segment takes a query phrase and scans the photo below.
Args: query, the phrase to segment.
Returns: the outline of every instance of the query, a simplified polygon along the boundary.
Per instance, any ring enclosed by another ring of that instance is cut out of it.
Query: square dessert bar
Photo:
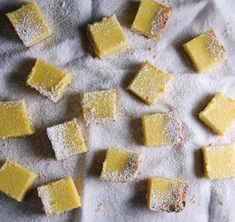
[[[197,72],[199,73],[203,72],[207,70],[218,63],[219,63],[226,59],[227,55],[225,50],[223,46],[220,44],[214,31],[210,30],[206,32],[197,37],[183,45],[183,47],[186,52],[190,58]]]
[[[178,120],[177,116],[176,116],[172,113],[159,113],[157,114],[152,114],[143,116],[141,120],[142,122],[144,138],[144,145],[149,146],[156,146],[170,144],[176,144],[182,142],[183,138],[182,131],[182,125]]]
[[[202,151],[203,151],[204,166],[205,172],[205,176],[209,179],[217,179],[234,178],[235,176],[235,144],[216,145],[212,144],[213,145],[208,145],[203,147]]]
[[[140,4],[140,6],[134,21],[132,25],[131,30],[138,32],[152,39],[159,39],[162,35],[167,22],[172,12],[172,8],[157,2],[153,0],[142,0]]]
[[[63,160],[71,156],[80,153],[88,152],[82,136],[78,121],[75,117],[73,120],[57,125],[47,128],[47,134],[52,144],[53,149],[55,153],[57,161],[58,160]]]
[[[129,44],[129,42],[126,36],[115,15],[112,16],[107,18],[106,17],[101,21],[88,26],[89,36],[91,40],[96,54],[100,59],[116,52],[120,51],[120,50],[128,48]]]
[[[167,86],[170,82],[172,80],[172,76],[162,71],[147,61],[145,61],[141,66],[136,76],[128,88],[133,93],[140,98],[146,103],[149,105],[154,105],[160,96],[165,90]]]
[[[87,126],[93,123],[98,124],[107,122],[114,121],[116,117],[116,90],[112,89],[114,90],[95,91],[91,92],[85,92],[81,94],[83,118]]]
[[[222,136],[231,128],[233,123],[235,119],[235,100],[234,100],[227,96],[221,93],[216,93],[214,97],[208,104],[204,110],[199,114],[199,118],[216,133]]]
[[[32,2],[22,6],[22,7],[15,11],[7,14],[8,19],[9,19],[17,33],[20,38],[23,42],[26,47],[30,47],[35,44],[41,41],[50,36],[52,32],[51,31],[47,23],[46,19],[44,15],[35,1],[32,1]]]
[[[69,176],[49,184],[38,187],[38,194],[42,201],[46,215],[55,215],[63,213],[79,207],[81,207],[81,201],[76,188],[73,179]]]
[[[10,137],[14,137],[25,136],[29,135],[34,134],[35,131],[31,122],[29,118],[25,100],[20,100],[18,101],[12,101],[6,102],[0,101],[0,139],[4,139]]]
[[[148,181],[147,202],[148,207],[150,210],[157,211],[178,212],[182,211],[185,207],[188,190],[188,183],[182,180],[177,179],[155,178],[149,178]]]
[[[54,102],[57,102],[62,96],[67,87],[71,82],[71,74],[43,61],[44,60],[37,59],[36,63],[31,72],[28,78],[27,83],[27,84],[38,91],[43,95],[47,97]]]
[[[33,172],[17,163],[11,160],[7,160],[0,170],[0,191],[13,198],[17,200],[18,201],[22,201],[24,198],[27,192],[31,187],[34,182],[38,177],[37,173]]]
[[[101,174],[101,180],[103,180],[113,182],[127,182],[131,180],[134,176],[138,169],[140,162],[140,155],[136,153],[117,149],[115,148],[110,148],[106,153],[106,157],[103,166]]]

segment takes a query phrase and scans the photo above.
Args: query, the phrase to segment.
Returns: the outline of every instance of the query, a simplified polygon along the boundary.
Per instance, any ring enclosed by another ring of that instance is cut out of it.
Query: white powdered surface
[[[26,98],[31,118],[36,128],[36,134],[30,137],[9,139],[0,141],[0,160],[11,158],[39,173],[41,177],[34,187],[68,175],[72,175],[79,189],[79,194],[83,193],[83,204],[82,208],[59,216],[47,217],[43,214],[42,205],[35,188],[28,194],[24,202],[18,203],[0,193],[0,209],[1,221],[8,222],[29,222],[65,221],[106,222],[114,221],[123,222],[131,221],[140,222],[145,221],[174,222],[181,221],[208,222],[230,222],[235,221],[234,209],[235,205],[235,180],[211,181],[202,178],[200,149],[202,145],[214,142],[219,143],[226,143],[234,141],[235,135],[235,127],[223,138],[216,136],[204,125],[198,119],[198,114],[212,97],[216,91],[221,91],[235,98],[235,70],[234,66],[235,56],[235,0],[172,0],[173,12],[164,35],[159,41],[149,40],[139,34],[131,32],[129,28],[134,18],[137,8],[138,2],[127,0],[37,0],[44,12],[54,33],[50,38],[28,49],[24,46],[7,20],[4,14],[19,7],[23,1],[15,0],[0,0],[0,97],[5,100]],[[81,116],[79,97],[79,92],[116,88],[118,92],[118,105],[116,122],[93,126],[83,130],[89,140],[89,153],[72,157],[62,162],[56,160],[51,146],[46,134],[46,128]],[[141,145],[142,141],[140,118],[143,114],[174,110],[178,110],[187,132],[187,139],[182,147],[145,148]],[[86,36],[85,24],[96,21],[105,16],[109,16],[116,13],[119,20],[124,27],[126,33],[131,42],[131,48],[126,51],[103,60],[91,57],[91,46]],[[188,180],[190,184],[186,207],[181,213],[160,213],[152,212],[146,208],[146,178],[150,176],[175,177]],[[56,104],[41,95],[35,90],[26,86],[26,79],[35,62],[34,58],[40,58],[67,70],[73,74],[73,82],[61,100]],[[212,27],[228,52],[228,59],[206,73],[201,75],[195,73],[189,60],[181,48],[182,44]],[[173,75],[174,79],[164,94],[154,107],[149,107],[125,89],[133,78],[139,66],[146,58],[158,67]],[[104,156],[104,149],[115,146],[141,153],[142,162],[139,172],[134,180],[126,184],[114,184],[100,181],[99,177]]]

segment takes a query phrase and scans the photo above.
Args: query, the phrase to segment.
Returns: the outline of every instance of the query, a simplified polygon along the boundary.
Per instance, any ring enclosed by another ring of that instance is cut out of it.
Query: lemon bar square
[[[219,42],[215,33],[213,30],[208,30],[208,31],[204,33],[183,45],[183,47],[186,52],[190,58],[192,62],[193,65],[198,73],[204,72],[205,71],[217,64],[221,62],[227,58],[227,54],[224,48]]]
[[[57,215],[71,210],[76,208],[81,207],[81,201],[73,180],[72,177],[69,176],[54,182],[38,187],[38,194],[42,201],[46,215],[50,216],[51,215]]]
[[[235,119],[235,100],[232,99],[226,95],[222,94],[223,93],[217,92],[214,97],[208,104],[204,110],[199,114],[199,118],[216,133],[222,136],[231,128],[233,123]]]
[[[140,98],[147,104],[150,105],[154,105],[159,97],[165,90],[167,86],[170,82],[172,80],[172,76],[162,71],[147,61],[145,61],[141,66],[136,76],[128,88],[133,93]]]
[[[22,7],[15,11],[7,14],[8,19],[9,19],[17,33],[20,38],[23,42],[26,47],[30,47],[39,42],[50,36],[52,32],[51,31],[47,23],[46,19],[44,15],[35,1],[34,1],[22,6]]]
[[[38,59],[37,59],[36,63],[31,72],[28,78],[27,83],[27,84],[38,91],[44,96],[48,97],[51,101],[56,102],[61,98],[67,87],[71,82],[71,74],[58,68],[53,65],[49,64],[42,60]]]
[[[102,21],[92,24],[88,25],[89,36],[93,45],[96,54],[100,59],[124,49],[128,48],[129,44],[129,42],[126,36],[115,15],[112,16],[107,18],[106,17],[102,19]]]
[[[86,124],[87,125],[89,125],[93,123],[95,124],[99,124],[107,122],[114,121],[116,118],[116,90],[113,89],[111,90],[96,91],[90,92],[85,92],[81,94],[82,106],[83,117]]]
[[[234,144],[217,145],[213,145],[215,144],[204,146],[202,150],[203,152],[205,175],[208,179],[220,179],[231,178],[235,177],[235,144],[233,143]]]
[[[169,144],[176,144],[182,142],[183,140],[182,125],[180,121],[178,121],[178,117],[177,117],[172,113],[159,113],[157,114],[152,114],[146,115],[141,118],[143,128],[144,140],[144,145],[147,146],[157,146]]]
[[[30,170],[11,160],[6,160],[5,164],[4,164],[0,170],[0,191],[13,198],[17,200],[18,201],[22,201],[24,198],[27,192],[31,187],[34,182],[38,177],[38,174]]]
[[[47,128],[47,134],[50,140],[57,159],[58,160],[63,160],[71,156],[80,153],[88,152],[82,136],[78,121],[75,117],[73,120],[57,125]]]
[[[117,149],[115,148],[110,148],[106,153],[106,157],[103,166],[101,174],[101,180],[103,180],[113,182],[127,182],[131,180],[134,176],[138,169],[140,162],[140,155],[136,153]]]
[[[21,100],[17,101],[10,101],[6,102],[0,101],[0,139],[4,139],[10,137],[16,137],[25,136],[29,135],[34,134],[35,131],[33,126],[29,118],[26,104],[25,100]]]
[[[186,181],[178,179],[158,178],[149,178],[148,181],[147,201],[147,205],[150,210],[157,211],[178,212],[182,211],[184,209],[186,202],[188,190],[188,184]]]
[[[172,8],[165,5],[157,2],[154,0],[142,0],[139,7],[137,14],[131,28],[134,31],[142,34],[152,39],[159,39],[162,35],[167,22],[172,12]]]

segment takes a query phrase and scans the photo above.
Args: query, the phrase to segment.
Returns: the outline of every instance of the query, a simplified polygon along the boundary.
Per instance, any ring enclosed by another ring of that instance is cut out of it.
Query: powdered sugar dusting
[[[165,127],[166,132],[169,139],[171,143],[182,143],[183,141],[182,123],[179,119],[180,119],[176,112],[170,112],[167,116]]]
[[[155,67],[147,61],[146,61],[142,64],[141,68],[132,82],[128,88],[130,90],[135,94],[145,101],[148,105],[154,105],[160,96],[166,89],[166,88],[171,81],[171,76]]]
[[[18,34],[26,46],[29,45],[31,45],[33,41],[37,40],[38,37],[43,34],[43,28],[42,24],[38,23],[36,24],[32,24],[32,18],[38,15],[34,15],[36,14],[32,12],[28,12],[28,13],[15,27],[16,30]]]
[[[67,147],[67,144],[65,138],[66,131],[66,127],[63,125],[62,124],[48,128],[47,129],[47,134],[52,144],[52,146],[55,152],[56,158],[59,160],[61,160],[69,156],[69,147]]]
[[[120,172],[121,171],[115,171],[109,172],[104,169],[103,170],[101,175],[101,179],[104,180],[114,182],[127,182],[132,179],[137,171],[138,168],[140,163],[140,157],[138,154],[134,153],[129,153],[129,155],[126,166],[124,170]]]
[[[85,121],[87,125],[94,124],[101,124],[107,122],[114,121],[116,116],[116,90],[104,90],[106,91],[102,91],[86,92],[82,93],[82,100],[83,116]]]
[[[36,9],[38,7],[35,2],[33,2],[23,6],[15,12],[9,13],[9,18],[12,22],[16,31],[26,46],[30,46],[36,41],[43,36],[48,37],[51,33],[46,23],[47,22],[43,20],[43,18]],[[13,18],[10,17],[13,16]]]
[[[226,58],[226,52],[222,45],[221,46],[213,30],[210,30],[205,33],[205,37],[207,41],[208,45],[207,49],[208,49],[210,56],[215,63],[219,63],[217,62],[221,61]]]
[[[53,205],[51,203],[52,200],[51,199],[50,193],[47,187],[46,186],[42,186],[37,188],[39,197],[40,197],[43,204],[44,209],[47,215],[53,215],[55,210],[53,209]]]
[[[171,189],[163,192],[155,192],[151,193],[150,200],[151,198],[151,210],[160,211],[174,212],[178,212],[182,211],[185,206],[188,189],[188,185],[186,182],[172,179]]]
[[[61,93],[61,88],[63,84],[64,83],[60,82],[58,84],[53,87],[49,90],[44,87],[45,86],[39,85],[32,85],[30,86],[34,88],[44,96],[45,96],[50,99],[50,100],[54,102],[58,102],[63,95],[62,91]]]
[[[171,8],[168,8],[164,6],[158,6],[160,7],[157,11],[155,16],[151,23],[151,25],[150,32],[153,37],[157,39],[161,37],[163,33],[164,29],[164,28],[169,17],[171,13]]]
[[[212,179],[216,179],[231,178],[235,177],[235,144],[230,144],[218,145],[212,144],[203,147],[203,154],[205,163],[204,164],[206,172],[205,173],[208,178]],[[214,162],[219,160],[220,162],[215,166]]]
[[[70,122],[61,124],[51,127],[47,128],[47,134],[52,144],[52,146],[55,152],[56,158],[56,159],[61,160],[65,159],[71,156],[85,151],[86,149],[85,145],[82,138],[78,124],[76,119],[75,119]],[[78,137],[82,140],[82,144],[78,144],[77,141],[73,140],[76,138],[68,138],[68,133],[67,133],[69,129],[68,123],[74,123],[77,130],[77,135],[73,135]]]

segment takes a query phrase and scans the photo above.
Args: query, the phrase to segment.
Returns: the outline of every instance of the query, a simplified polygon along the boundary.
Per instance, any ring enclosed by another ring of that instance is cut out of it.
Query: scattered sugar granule
[[[95,211],[97,212],[95,213],[97,213],[103,210],[104,208],[104,203],[100,202],[97,207]]]
[[[196,203],[197,202],[197,198],[196,195],[193,195],[190,201],[192,204]]]

